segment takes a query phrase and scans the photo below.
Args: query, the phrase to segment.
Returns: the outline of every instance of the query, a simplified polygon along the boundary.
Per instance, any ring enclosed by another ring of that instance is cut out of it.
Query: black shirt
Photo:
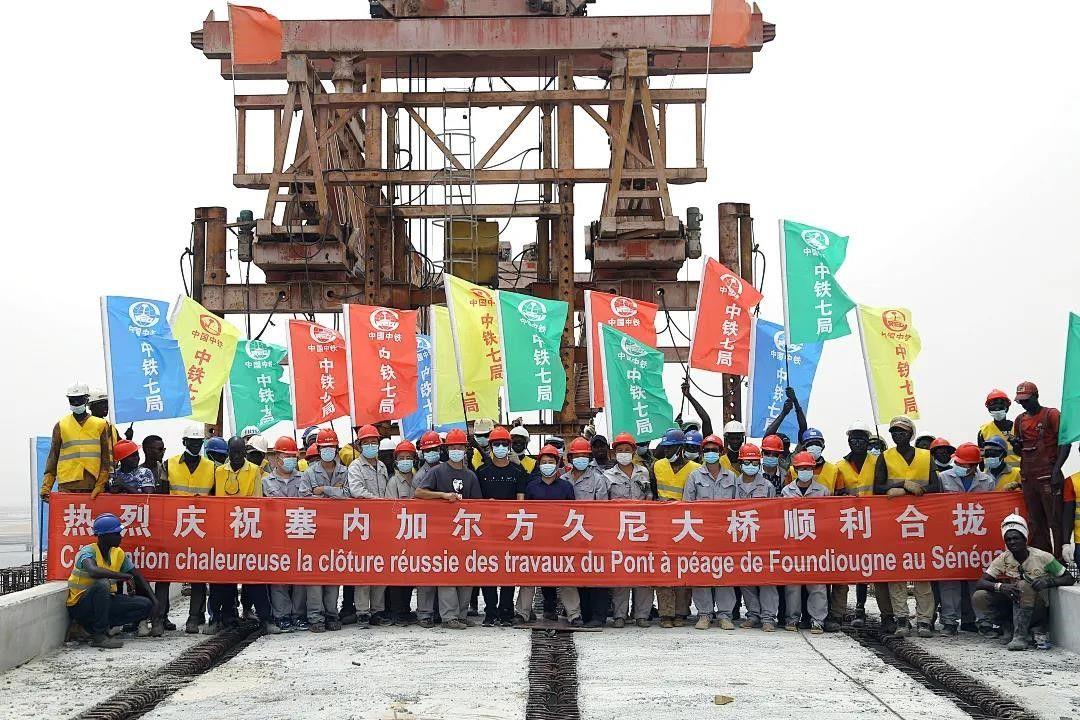
[[[518,493],[525,493],[525,488],[528,482],[528,475],[520,465],[511,463],[504,467],[498,467],[493,463],[489,462],[482,465],[477,471],[480,489],[484,498],[489,499],[511,500],[516,499]]]
[[[476,474],[469,468],[456,469],[447,462],[436,465],[430,472],[424,475],[421,485],[422,488],[438,492],[449,493],[453,492],[460,494],[463,499],[483,499],[478,480]]]

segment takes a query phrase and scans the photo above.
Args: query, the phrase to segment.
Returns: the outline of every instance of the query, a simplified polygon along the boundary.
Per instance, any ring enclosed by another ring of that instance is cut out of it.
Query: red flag
[[[751,10],[745,0],[712,0],[710,39],[710,46],[714,48],[719,47],[746,47],[751,26]]]
[[[383,307],[345,304],[343,308],[345,320],[344,330],[349,368],[348,378],[354,426],[404,418],[417,409],[417,312]]]
[[[762,296],[754,286],[714,259],[708,257],[703,273],[697,304],[697,324],[691,340],[689,367],[703,370],[739,375],[748,375],[751,337],[751,309],[761,301]]]
[[[342,335],[335,330],[317,324],[299,320],[290,320],[288,330],[288,347],[291,389],[294,411],[294,422],[298,428],[326,423],[336,418],[349,415],[349,404],[346,344]]]
[[[260,8],[229,4],[230,31],[232,40],[232,61],[236,64],[266,64],[279,61],[282,56],[282,26],[279,19]]]
[[[597,323],[605,323],[652,347],[657,347],[657,339],[655,321],[658,305],[617,295],[593,291],[585,291],[585,322],[588,329],[587,340],[588,364],[590,383],[591,406],[595,408],[604,408],[603,389],[602,364],[600,356],[600,341],[597,327]]]

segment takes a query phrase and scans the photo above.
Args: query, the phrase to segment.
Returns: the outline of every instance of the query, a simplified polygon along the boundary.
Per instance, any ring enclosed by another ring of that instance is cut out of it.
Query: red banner
[[[336,418],[349,415],[349,393],[345,339],[336,331],[318,324],[299,320],[288,320],[288,348],[291,390],[295,425],[300,428],[326,423]]]
[[[91,518],[105,511],[117,514],[125,525],[123,546],[148,578],[167,581],[379,585],[723,586],[978,578],[1003,545],[999,530],[1001,520],[1023,503],[1017,493],[927,495],[921,498],[851,497],[694,502],[577,502],[337,500],[314,498],[199,498],[157,495],[103,495],[93,502],[85,495],[53,494],[50,501],[48,578],[65,580],[78,547],[91,542]]]
[[[697,323],[691,342],[689,366],[697,369],[739,375],[748,376],[752,326],[751,311],[763,298],[754,286],[714,259],[708,258],[704,268],[697,304]]]
[[[344,304],[343,308],[345,321],[344,328],[349,371],[348,380],[354,426],[403,418],[417,409],[417,312],[374,306]]]
[[[657,339],[655,321],[658,306],[655,304],[601,292],[586,290],[584,294],[585,311],[585,322],[588,329],[587,340],[587,350],[591,403],[594,408],[604,408],[602,363],[600,356],[600,341],[597,324],[605,323],[652,347],[657,347]]]

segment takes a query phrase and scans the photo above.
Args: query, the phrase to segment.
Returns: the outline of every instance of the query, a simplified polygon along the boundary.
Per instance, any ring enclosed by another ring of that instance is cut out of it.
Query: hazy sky
[[[717,202],[751,202],[759,244],[769,257],[762,317],[781,319],[776,220],[786,216],[853,236],[840,281],[858,303],[907,305],[922,335],[923,351],[914,372],[925,427],[956,442],[971,440],[987,416],[981,402],[991,387],[1012,391],[1022,378],[1037,381],[1046,404],[1059,404],[1067,312],[1080,310],[1080,259],[1074,215],[1080,180],[1080,50],[1071,33],[1080,22],[1080,6],[1063,0],[1048,0],[1033,8],[1005,2],[908,2],[901,5],[850,1],[771,0],[761,4],[778,31],[748,76],[715,76],[710,80],[707,140],[708,184],[672,189],[674,207],[702,206],[706,254],[715,254]],[[0,289],[1,304],[18,333],[4,364],[9,411],[0,420],[0,451],[12,460],[0,480],[0,505],[27,498],[27,437],[47,433],[66,408],[63,389],[76,379],[100,386],[104,382],[98,295],[119,294],[172,299],[181,291],[178,258],[188,239],[194,205],[225,205],[231,218],[242,208],[261,208],[265,193],[233,189],[234,149],[231,87],[188,41],[211,7],[195,3],[67,5],[64,23],[53,23],[48,6],[12,5],[4,53],[10,67],[27,68],[8,113],[8,170],[2,181],[10,210],[8,276]],[[827,457],[839,454],[849,421],[870,418],[858,341],[854,336],[827,344],[811,403],[810,418],[828,437]],[[277,2],[264,5],[281,18],[367,16],[361,0]],[[591,15],[708,11],[706,0],[663,4],[633,0],[599,0]],[[578,231],[600,211],[599,185],[576,194]],[[580,134],[578,164],[606,165],[606,144],[585,142]],[[174,451],[180,422],[138,425],[138,434],[163,433]],[[248,145],[252,167],[265,156],[266,136]],[[516,251],[532,232],[525,223],[510,232]],[[240,91],[281,91],[282,84],[242,85]],[[678,374],[671,368],[669,394],[678,406]],[[283,322],[264,338],[281,341]],[[713,377],[699,376],[698,382],[716,387]],[[579,270],[587,269],[579,247]]]

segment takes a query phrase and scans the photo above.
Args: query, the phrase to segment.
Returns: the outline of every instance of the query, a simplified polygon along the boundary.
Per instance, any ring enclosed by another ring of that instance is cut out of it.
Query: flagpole
[[[865,341],[864,330],[861,319],[861,306],[856,303],[856,317],[859,336],[863,357],[864,369],[866,376],[872,411],[873,426],[875,431],[875,435],[880,439],[880,434],[878,430],[879,422],[876,395],[873,386],[870,362]]]
[[[785,344],[784,351],[785,373],[785,385],[790,389],[790,366],[789,362],[791,341],[786,267],[786,234],[784,230],[784,219],[778,219],[779,227],[780,259],[781,273],[782,305],[784,320]]]

